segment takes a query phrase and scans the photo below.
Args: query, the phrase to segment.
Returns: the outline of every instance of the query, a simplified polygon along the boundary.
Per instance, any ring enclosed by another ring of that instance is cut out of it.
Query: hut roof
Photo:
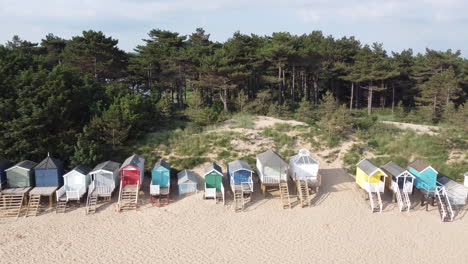
[[[372,175],[377,171],[380,169],[370,161],[368,159],[364,159],[360,161],[356,166],[366,173],[368,176]]]
[[[417,160],[415,161],[408,166],[410,167],[418,171],[418,172],[422,172],[427,169],[430,168],[437,172],[436,170],[431,167],[431,166],[424,162],[420,160]]]
[[[228,167],[230,172],[234,172],[240,170],[242,170],[253,171],[249,164],[247,162],[240,160],[236,160],[229,163],[228,162]]]
[[[144,161],[144,159],[140,156],[136,154],[133,154],[133,155],[129,157],[125,160],[121,166],[121,168],[128,166],[126,165],[131,165],[137,168],[140,168],[141,165]]]
[[[18,167],[24,169],[29,170],[33,168],[37,165],[37,163],[32,161],[26,160],[20,162],[8,169],[6,170],[14,169],[12,168]]]
[[[222,176],[222,171],[221,167],[214,162],[210,163],[204,168],[204,173],[207,174],[214,170],[221,174]]]
[[[0,167],[5,166],[9,164],[9,161],[5,158],[2,156],[0,156]]]
[[[180,172],[177,174],[178,180],[178,184],[184,183],[189,181],[192,182],[197,183],[196,177],[194,172],[184,169],[184,170]]]
[[[105,161],[95,166],[91,172],[94,172],[99,170],[103,170],[111,172],[113,172],[118,169],[119,169],[121,164],[117,162],[111,161]]]
[[[61,167],[62,166],[62,162],[58,159],[48,156],[38,164],[35,168],[36,169],[56,169]]]
[[[390,162],[388,163],[382,167],[384,169],[392,175],[395,176],[397,176],[405,172],[406,171],[405,169],[401,167],[397,164],[393,162]]]
[[[278,165],[283,166],[287,166],[288,164],[275,152],[271,150],[268,150],[264,152],[256,155],[257,159],[264,165],[276,166]]]
[[[159,161],[155,163],[154,168],[156,168],[160,166],[161,166],[169,170],[170,170],[170,164],[164,160],[162,159],[159,160]]]
[[[87,167],[82,165],[79,165],[77,166],[76,167],[72,169],[72,171],[76,171],[84,175],[86,175],[92,170]]]
[[[317,163],[319,162],[312,158],[309,151],[305,149],[301,149],[298,154],[291,157],[290,160],[297,164],[319,164]]]

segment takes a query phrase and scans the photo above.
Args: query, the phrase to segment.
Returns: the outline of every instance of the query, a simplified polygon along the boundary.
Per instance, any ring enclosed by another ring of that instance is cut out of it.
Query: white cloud
[[[311,9],[301,9],[297,12],[298,14],[304,22],[317,22],[320,20],[320,16],[315,10]]]

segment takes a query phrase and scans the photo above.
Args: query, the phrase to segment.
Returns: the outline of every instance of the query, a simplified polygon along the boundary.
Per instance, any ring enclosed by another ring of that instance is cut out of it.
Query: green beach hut
[[[5,170],[6,171],[7,183],[8,188],[20,188],[33,187],[35,184],[34,172],[34,168],[37,164],[36,162],[25,160]]]
[[[205,188],[205,194],[204,198],[212,198],[217,200],[218,198],[222,198],[224,204],[224,196],[223,175],[222,170],[220,166],[213,162],[209,164],[204,168]]]

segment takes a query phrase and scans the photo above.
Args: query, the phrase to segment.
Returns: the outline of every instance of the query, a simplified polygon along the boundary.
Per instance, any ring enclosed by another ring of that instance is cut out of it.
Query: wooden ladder
[[[291,205],[289,193],[288,186],[287,182],[280,182],[279,187],[281,200],[281,204],[283,209],[291,208]]]
[[[94,214],[96,211],[98,199],[98,195],[95,194],[94,191],[88,196],[86,211],[86,214]]]
[[[235,212],[239,212],[244,210],[244,199],[242,190],[235,190],[234,194],[235,206]]]
[[[29,200],[28,207],[26,212],[25,217],[33,216],[37,216],[39,210],[40,204],[41,195],[30,195]]]
[[[382,203],[381,199],[380,192],[368,192],[369,196],[370,205],[372,210],[372,212],[382,212]],[[376,195],[373,195],[374,194]]]
[[[14,217],[18,218],[21,212],[22,207],[24,199],[24,194],[2,194],[0,198],[0,217]]]
[[[68,202],[66,198],[62,198],[63,196],[57,201],[56,212],[57,213],[65,213],[66,211]]]
[[[297,180],[296,183],[298,194],[298,198],[300,201],[302,207],[310,206],[311,205],[310,200],[310,196],[309,191],[308,184],[306,180],[305,181]]]
[[[437,203],[440,215],[443,222],[450,222],[452,221],[451,212],[450,212],[448,204],[449,202],[446,196],[442,194],[437,193],[439,200],[438,198]]]
[[[135,209],[135,211],[138,207],[138,187],[136,187],[135,190],[125,190],[123,189],[121,193],[121,198],[119,207],[119,211],[127,210],[131,210]]]

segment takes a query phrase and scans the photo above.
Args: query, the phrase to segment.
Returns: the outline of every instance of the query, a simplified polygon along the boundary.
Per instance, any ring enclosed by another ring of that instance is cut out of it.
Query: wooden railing
[[[384,186],[385,188],[384,182],[380,181],[382,182],[377,183],[373,183],[365,182],[364,186],[366,191],[371,192],[384,192]]]
[[[61,188],[56,191],[56,198],[58,202],[60,198],[60,197],[66,193],[65,188],[65,186],[62,186]]]

